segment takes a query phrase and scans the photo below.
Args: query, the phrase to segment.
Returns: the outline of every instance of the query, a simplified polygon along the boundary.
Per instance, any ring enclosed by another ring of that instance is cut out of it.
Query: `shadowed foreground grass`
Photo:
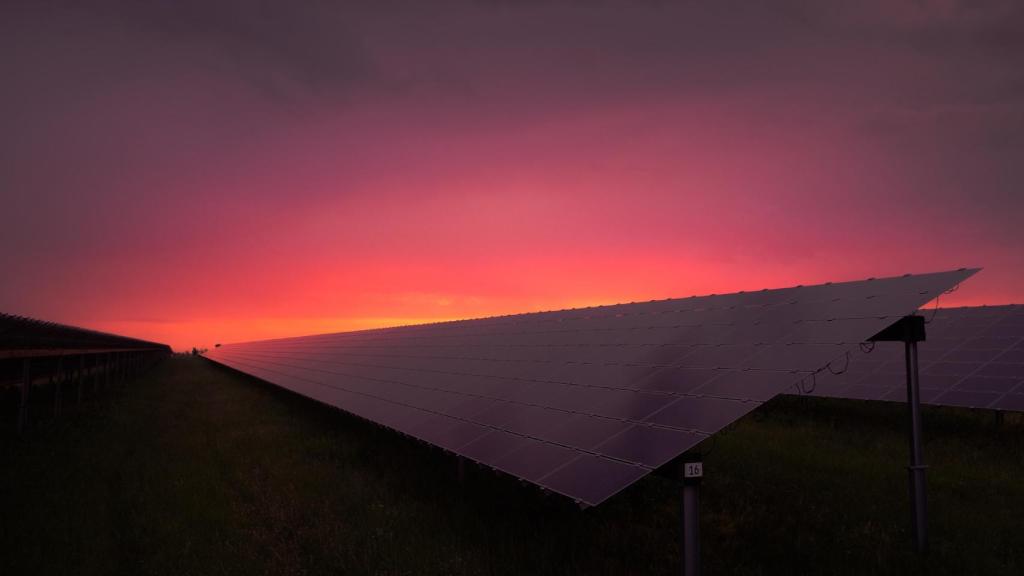
[[[680,497],[673,481],[652,475],[597,508],[582,510],[563,499],[471,465],[460,487],[453,458],[433,449],[198,358],[173,357],[126,387],[110,391],[55,422],[38,424],[25,441],[4,440],[0,453],[0,574],[663,574],[678,573]],[[702,512],[704,560],[706,574],[1024,574],[1024,422],[1014,414],[997,426],[992,413],[947,409],[925,410],[932,548],[924,559],[909,552],[905,421],[901,405],[781,397],[708,442]]]

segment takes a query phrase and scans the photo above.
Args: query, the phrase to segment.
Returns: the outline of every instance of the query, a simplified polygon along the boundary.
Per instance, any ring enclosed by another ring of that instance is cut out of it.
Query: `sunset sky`
[[[1024,303],[1024,2],[887,1],[836,9],[814,0],[769,3],[617,1],[260,2],[215,0],[58,2],[35,0],[0,5],[0,272],[0,310],[166,342],[177,348],[279,336],[979,266],[985,269],[941,304]]]

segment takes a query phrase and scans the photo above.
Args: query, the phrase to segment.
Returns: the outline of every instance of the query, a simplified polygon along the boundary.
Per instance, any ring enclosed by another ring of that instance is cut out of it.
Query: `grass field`
[[[471,465],[461,486],[453,459],[436,450],[195,357],[171,357],[148,374],[70,410],[62,420],[38,423],[25,440],[4,439],[0,454],[0,574],[678,574],[680,490],[672,480],[652,475],[597,508],[581,510],[564,499]],[[931,552],[922,558],[909,551],[905,421],[901,405],[780,397],[706,444],[702,518],[705,574],[1024,574],[1024,421],[1011,413],[998,425],[992,413],[949,409],[925,409],[931,537]]]

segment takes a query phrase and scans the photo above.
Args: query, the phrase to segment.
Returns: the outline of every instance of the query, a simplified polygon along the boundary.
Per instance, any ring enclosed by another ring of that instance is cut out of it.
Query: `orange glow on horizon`
[[[267,317],[263,316],[224,318],[195,318],[183,321],[164,321],[129,320],[92,323],[89,327],[109,332],[129,335],[170,344],[175,350],[182,351],[192,347],[211,348],[216,344],[330,333],[450,321],[521,313],[591,307],[621,303],[726,293],[790,286],[795,283],[768,282],[756,284],[735,280],[719,289],[698,288],[686,293],[681,292],[660,294],[644,293],[638,290],[624,290],[617,296],[604,291],[589,298],[516,298],[494,299],[465,298],[455,295],[445,297],[437,295],[393,296],[394,309],[404,313],[400,316],[378,315],[372,314],[388,306],[376,304],[368,315]],[[939,297],[939,307],[973,306],[1015,303],[1012,299],[993,301],[964,289]],[[922,310],[934,309],[936,301],[932,299]]]

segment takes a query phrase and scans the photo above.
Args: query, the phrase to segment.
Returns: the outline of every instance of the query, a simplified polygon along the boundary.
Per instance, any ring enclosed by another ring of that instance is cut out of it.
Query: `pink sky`
[[[0,127],[0,179],[6,224],[0,230],[0,310],[161,341],[177,347],[445,319],[980,266],[985,270],[941,302],[945,305],[1024,302],[1024,91],[1022,13],[1017,3],[892,2],[840,12],[813,2],[789,2],[756,9],[722,4],[707,8],[653,2],[375,3],[337,7],[224,1],[147,3],[13,2],[0,20]]]

